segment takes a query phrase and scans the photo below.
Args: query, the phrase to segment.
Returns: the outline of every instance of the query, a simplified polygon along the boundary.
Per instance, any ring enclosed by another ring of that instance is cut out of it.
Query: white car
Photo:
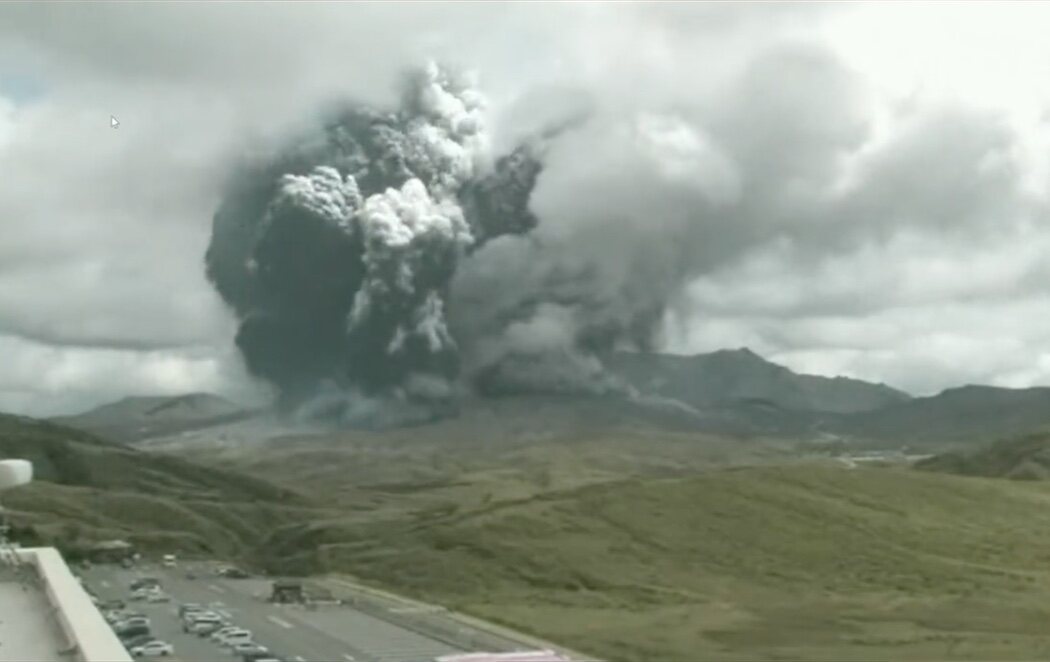
[[[231,648],[239,644],[248,643],[252,643],[252,634],[248,631],[241,631],[228,634],[220,640],[220,644],[224,647]]]
[[[250,640],[244,642],[236,643],[231,646],[231,654],[238,656],[242,656],[250,654],[255,655],[259,655],[269,653],[269,649]]]
[[[151,657],[172,655],[174,651],[172,644],[158,640],[154,640],[133,648],[130,652],[137,657]]]
[[[131,616],[121,620],[117,621],[113,624],[117,629],[121,629],[136,626],[141,626],[150,627],[151,623],[148,617],[142,616]]]
[[[211,635],[211,638],[221,644],[225,644],[228,637],[233,636],[245,636],[250,640],[252,632],[237,626],[227,626],[219,630]]]
[[[130,599],[134,601],[139,601],[147,599],[149,595],[150,591],[144,588],[140,588],[133,591],[130,596]]]
[[[171,599],[169,595],[161,591],[151,591],[147,596],[147,601],[151,603],[159,603],[170,602]]]
[[[208,636],[224,626],[223,622],[220,620],[200,620],[192,623],[186,630],[187,632],[195,634],[202,637]]]

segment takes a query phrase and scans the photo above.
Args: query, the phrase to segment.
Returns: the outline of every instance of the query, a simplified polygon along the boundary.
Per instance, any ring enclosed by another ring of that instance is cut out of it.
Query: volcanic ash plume
[[[236,340],[250,371],[277,386],[282,404],[350,419],[363,410],[401,408],[415,418],[422,412],[439,413],[454,403],[460,360],[446,317],[448,286],[464,254],[496,235],[526,232],[537,224],[526,205],[540,168],[528,146],[490,162],[483,118],[484,101],[469,78],[431,64],[409,77],[399,110],[388,112],[354,106],[335,115],[316,136],[306,136],[265,164],[252,165],[239,172],[214,218],[213,235],[206,257],[208,276],[241,320]]]

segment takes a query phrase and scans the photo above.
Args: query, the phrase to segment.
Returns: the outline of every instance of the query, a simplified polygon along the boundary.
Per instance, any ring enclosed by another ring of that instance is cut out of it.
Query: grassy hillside
[[[201,393],[191,393],[177,396],[135,396],[97,407],[89,411],[74,415],[54,418],[54,422],[95,433],[105,438],[126,442],[244,419],[253,413],[238,405],[213,394]]]
[[[231,471],[216,469],[165,455],[142,452],[95,438],[90,434],[51,423],[0,414],[0,457],[29,459],[34,465],[34,483],[5,493],[2,501],[10,519],[18,526],[29,527],[43,540],[71,550],[97,539],[119,537],[136,541],[144,546],[239,555],[250,554],[275,526],[317,516],[320,511],[309,500],[292,490]]]
[[[285,528],[275,548],[318,549],[300,560],[302,566],[343,572],[520,627],[611,660],[900,659],[1047,659],[1050,649],[1050,484],[962,478],[903,469],[847,469],[813,466],[726,469],[686,478],[633,480],[582,487],[464,511],[452,504],[400,520],[360,524],[345,520]]]
[[[1050,479],[1050,432],[1038,432],[1029,435],[1001,440],[989,446],[979,448],[969,451],[957,451],[934,456],[917,464],[918,469],[972,476],[999,477],[1032,480],[1043,480]]]
[[[1015,389],[971,385],[944,391],[936,396],[917,398],[876,411],[856,414],[830,424],[831,429],[860,438],[892,440],[913,446],[926,441],[982,443],[988,440],[1024,434],[1050,425],[1050,387]]]
[[[466,508],[635,476],[682,476],[719,466],[789,461],[791,444],[768,441],[748,441],[709,435],[646,431],[624,428],[598,431],[576,428],[542,430],[542,421],[519,421],[515,413],[503,417],[505,433],[501,436],[497,425],[507,410],[497,409],[491,421],[446,421],[436,425],[378,432],[352,431],[291,435],[267,439],[246,435],[235,443],[215,442],[217,437],[233,437],[233,432],[208,433],[201,431],[147,446],[181,454],[200,463],[223,467],[289,486],[357,510],[384,505],[410,509],[450,501]]]
[[[640,352],[614,352],[601,357],[609,370],[640,390],[678,399],[699,408],[721,406],[738,401],[761,400],[785,410],[846,413],[869,411],[909,400],[908,395],[887,386],[841,377],[834,378],[797,374],[787,368],[768,361],[747,348],[687,356]]]

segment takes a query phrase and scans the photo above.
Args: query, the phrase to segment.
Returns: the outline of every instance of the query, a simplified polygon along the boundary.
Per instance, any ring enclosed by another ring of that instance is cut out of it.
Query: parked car
[[[181,603],[178,608],[178,615],[182,618],[187,612],[198,611],[203,611],[205,608],[198,603]]]
[[[212,621],[208,620],[196,621],[188,627],[187,631],[196,634],[201,637],[209,636],[223,627],[225,627],[225,623],[220,620]]]
[[[161,586],[159,579],[152,577],[141,577],[131,582],[129,587],[131,591],[134,591],[140,589],[155,587],[159,589]]]
[[[156,639],[152,634],[142,634],[123,639],[122,644],[129,649],[143,645]]]
[[[150,657],[171,655],[175,652],[172,644],[158,640],[154,640],[139,646],[133,647],[131,651],[132,655],[139,657]]]
[[[213,635],[213,639],[217,641],[220,645],[227,646],[232,646],[233,644],[251,641],[252,637],[251,631],[241,628],[232,628],[234,629],[222,633],[217,636]]]
[[[203,618],[219,617],[218,615],[211,611],[204,609],[196,609],[198,610],[187,611],[182,614],[180,619],[185,627],[191,624],[196,620]]]
[[[130,600],[135,601],[143,601],[147,599],[149,595],[149,591],[144,588],[140,588],[132,591],[130,595]]]
[[[219,614],[209,611],[201,611],[199,612],[187,612],[182,619],[184,630],[188,632],[188,628],[198,623],[205,622],[209,622],[222,623],[223,619]]]
[[[162,558],[162,566],[169,568],[174,568],[176,565],[176,556],[173,554],[165,554]]]
[[[144,626],[148,628],[151,624],[149,618],[142,616],[132,616],[119,621],[114,624],[115,629],[120,630],[136,626]]]
[[[240,643],[236,643],[231,646],[231,653],[242,657],[246,655],[259,654],[260,656],[264,654],[269,654],[268,648],[250,640]]]
[[[193,571],[187,571],[185,574],[185,579],[190,580],[194,580],[198,577],[197,576]]]
[[[232,579],[243,579],[250,578],[251,575],[242,569],[235,567],[223,567],[217,571],[220,576]]]
[[[252,637],[251,633],[246,632],[244,633],[232,633],[223,638],[220,642],[221,646],[232,649],[239,644],[252,642]]]
[[[265,651],[267,652],[241,654],[241,662],[283,662],[282,659],[271,651]]]
[[[149,635],[151,634],[149,626],[138,625],[136,626],[130,626],[126,628],[116,630],[116,634],[121,641],[126,641],[144,635]]]
[[[150,591],[147,596],[147,601],[151,603],[161,603],[170,602],[171,598],[170,596],[162,591],[156,590],[158,591]]]
[[[237,626],[232,625],[228,625],[223,627],[212,633],[211,638],[213,640],[218,641],[225,635],[231,632],[238,631],[244,629]]]

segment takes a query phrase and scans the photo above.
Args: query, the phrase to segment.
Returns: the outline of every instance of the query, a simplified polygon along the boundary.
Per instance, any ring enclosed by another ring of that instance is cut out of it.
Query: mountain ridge
[[[842,376],[830,377],[797,373],[786,367],[768,360],[746,347],[691,355],[678,355],[662,353],[618,352],[603,355],[602,359],[608,370],[638,389],[679,400],[700,409],[743,400],[766,400],[784,409],[847,414],[876,409],[911,399],[909,394],[885,385]]]

